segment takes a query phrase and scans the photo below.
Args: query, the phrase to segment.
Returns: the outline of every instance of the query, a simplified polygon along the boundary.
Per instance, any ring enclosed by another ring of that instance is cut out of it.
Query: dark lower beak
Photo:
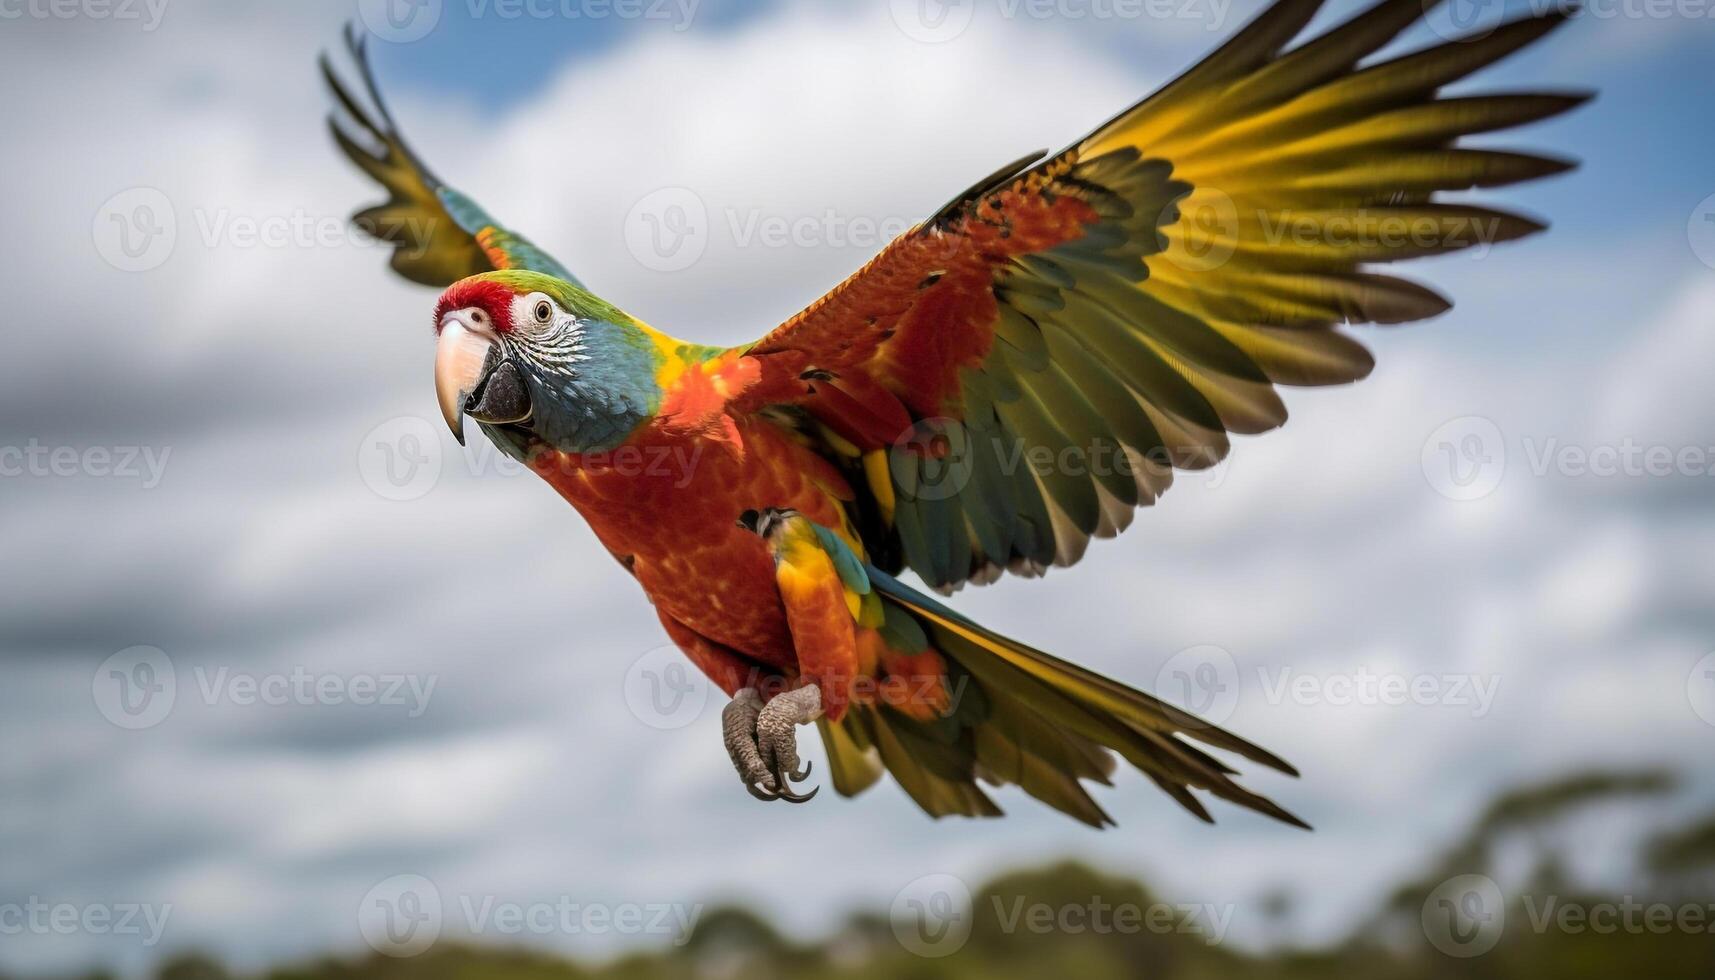
[[[760,515],[757,510],[751,509],[743,512],[736,522],[738,526],[754,533],[759,533],[759,527]]]
[[[465,413],[480,422],[491,424],[511,424],[525,421],[531,417],[531,403],[525,383],[516,365],[510,360],[499,360],[498,347],[490,350],[489,358],[491,362],[498,361],[487,369],[476,390],[468,397],[464,406]]]

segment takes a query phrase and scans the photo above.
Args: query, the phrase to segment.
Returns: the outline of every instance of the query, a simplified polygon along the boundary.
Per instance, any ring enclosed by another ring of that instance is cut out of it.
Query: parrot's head
[[[442,294],[435,312],[437,343],[435,383],[442,416],[462,444],[464,415],[474,417],[503,446],[533,438],[565,452],[593,452],[614,447],[657,407],[660,391],[655,379],[657,354],[646,330],[627,315],[570,282],[538,273],[509,270],[479,274],[455,283]]]
[[[805,520],[799,512],[790,508],[771,508],[745,510],[737,520],[738,526],[754,533],[763,539],[777,559],[785,541]]]

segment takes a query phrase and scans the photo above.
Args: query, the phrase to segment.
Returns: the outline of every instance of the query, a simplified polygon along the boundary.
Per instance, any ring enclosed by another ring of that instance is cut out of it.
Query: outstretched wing
[[[393,246],[392,267],[407,280],[441,288],[473,274],[504,269],[527,269],[582,285],[558,262],[522,237],[497,224],[480,206],[436,178],[404,142],[380,94],[367,55],[367,39],[348,24],[345,34],[346,47],[359,75],[368,105],[362,104],[334,70],[325,52],[318,61],[323,75],[342,112],[329,114],[331,135],[350,160],[387,190],[389,200],[359,212],[352,219],[364,232]]]
[[[859,488],[857,524],[874,561],[892,571],[906,564],[940,589],[1079,560],[1091,536],[1113,535],[1169,486],[1174,470],[1206,467],[1226,456],[1230,433],[1259,433],[1281,425],[1287,414],[1275,386],[1340,384],[1366,377],[1372,357],[1341,325],[1410,322],[1442,313],[1450,304],[1423,286],[1369,270],[1369,265],[1520,238],[1543,227],[1522,216],[1437,199],[1441,192],[1503,185],[1567,170],[1567,161],[1460,145],[1460,138],[1547,118],[1579,104],[1584,95],[1512,94],[1443,98],[1440,89],[1540,38],[1566,18],[1550,13],[1375,64],[1359,65],[1434,7],[1433,0],[1385,0],[1341,26],[1288,50],[1322,0],[1281,0],[1203,62],[1056,157],[1031,156],[970,189],[823,298],[746,350],[765,366],[755,403],[798,405]]]

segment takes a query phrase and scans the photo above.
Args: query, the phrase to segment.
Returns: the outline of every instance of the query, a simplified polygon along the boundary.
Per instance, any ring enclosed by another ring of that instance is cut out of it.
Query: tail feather
[[[975,748],[981,776],[996,785],[1016,784],[1033,797],[1095,828],[1113,825],[1114,821],[1085,790],[1079,780],[1088,779],[1108,786],[1114,766],[1112,756],[1090,742],[1061,733],[1013,699],[994,700],[989,718],[974,728]]]
[[[855,796],[867,789],[880,779],[884,769],[855,710],[839,723],[831,723],[825,717],[818,720],[818,725],[827,754],[831,780],[837,792],[843,796]]]
[[[1214,818],[1196,797],[1184,785],[1171,782],[1150,773],[1149,777],[1156,785],[1170,796],[1184,808],[1205,823],[1215,824]]]
[[[996,634],[895,581],[891,583],[902,594],[887,594],[935,626],[939,635],[953,634],[973,647],[986,651],[1084,705],[1104,713],[1144,733],[1184,735],[1295,777],[1299,774],[1292,766],[1268,751],[1158,699],[1082,667]]]
[[[1273,802],[1236,784],[1234,770],[1187,739],[1232,752],[1293,776],[1297,771],[1269,752],[1129,687],[989,631],[875,569],[866,569],[884,601],[912,615],[950,665],[955,703],[950,726],[937,729],[879,705],[853,710],[834,731],[829,743],[837,790],[867,788],[884,766],[921,807],[933,815],[998,816],[1001,811],[977,785],[979,779],[998,785],[1015,784],[1035,798],[1095,828],[1113,824],[1112,819],[1087,792],[1081,781],[1109,784],[1116,753],[1145,774],[1196,818],[1213,823],[1212,815],[1192,791],[1199,790],[1298,827],[1309,825]]]
[[[970,779],[970,763],[967,757],[960,766],[958,755],[934,751],[930,742],[913,736],[907,729],[908,720],[882,709],[857,713],[871,730],[881,762],[919,806],[935,817],[952,814],[975,817],[1001,816],[1003,811]]]

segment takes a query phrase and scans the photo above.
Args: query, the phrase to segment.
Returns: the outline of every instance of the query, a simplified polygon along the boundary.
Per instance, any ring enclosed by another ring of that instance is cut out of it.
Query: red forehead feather
[[[443,293],[437,305],[434,321],[436,332],[440,332],[443,316],[451,311],[475,307],[486,311],[497,331],[504,333],[512,330],[511,304],[515,293],[503,284],[489,280],[467,279],[454,284]]]

